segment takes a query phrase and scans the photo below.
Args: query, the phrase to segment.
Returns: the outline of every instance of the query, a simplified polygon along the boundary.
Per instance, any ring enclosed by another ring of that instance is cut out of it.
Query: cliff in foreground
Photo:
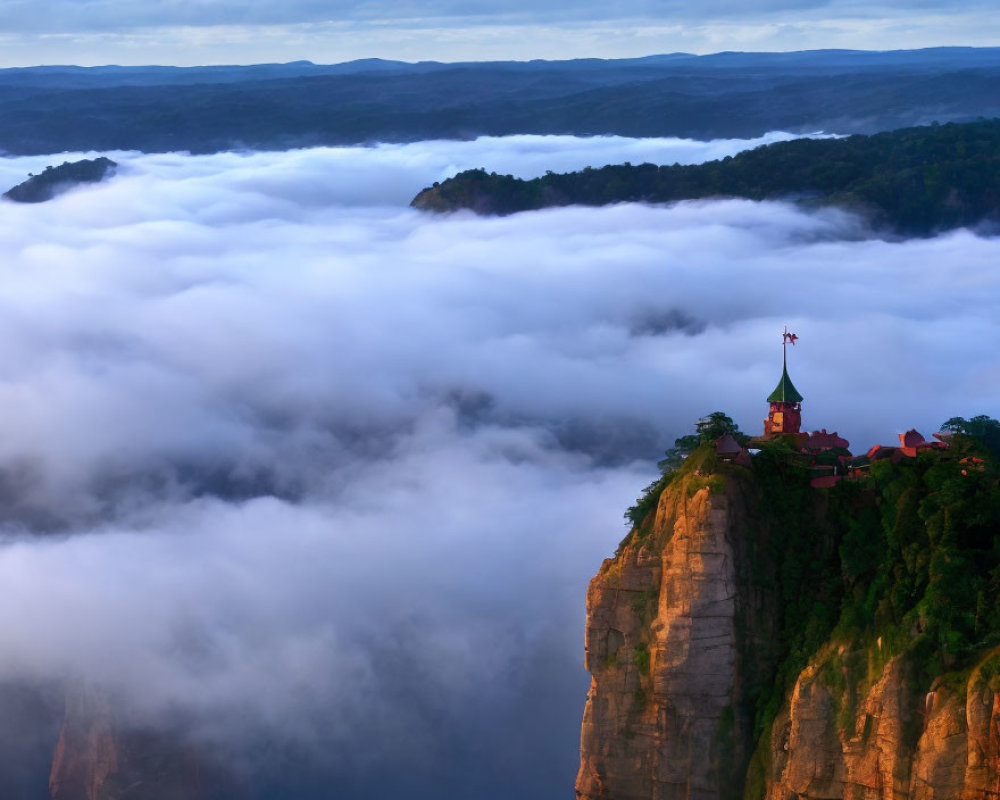
[[[1000,499],[996,459],[976,440],[958,435],[948,450],[926,451],[912,458],[874,462],[866,477],[815,490],[797,455],[778,442],[765,446],[747,467],[720,461],[712,447],[702,446],[679,469],[654,486],[640,507],[646,512],[591,583],[587,599],[586,664],[593,677],[583,722],[577,796],[589,800],[712,800],[721,799],[982,800],[1000,797]]]
[[[835,205],[864,213],[876,225],[904,235],[926,235],[937,231],[998,220],[1000,208],[1000,119],[972,123],[910,128],[869,136],[857,135],[842,139],[802,139],[763,146],[722,160],[694,165],[657,166],[652,164],[608,166],[564,174],[551,173],[529,181],[470,169],[420,192],[410,205],[430,212],[469,209],[481,214],[505,214],[565,205],[598,206],[621,202],[663,203],[702,198],[735,197],[757,200],[794,199],[808,206]]]

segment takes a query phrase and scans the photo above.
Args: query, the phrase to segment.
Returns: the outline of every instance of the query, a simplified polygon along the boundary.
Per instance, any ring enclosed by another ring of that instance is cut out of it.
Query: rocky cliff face
[[[1000,577],[996,562],[1000,528],[992,511],[999,477],[969,470],[967,461],[928,455],[923,464],[889,466],[869,484],[844,486],[841,494],[791,488],[780,498],[755,469],[731,465],[685,466],[661,493],[658,503],[590,583],[587,599],[586,664],[593,677],[583,719],[577,798],[591,800],[1000,800],[1000,659],[991,595]],[[807,612],[786,613],[795,604]]]
[[[693,473],[674,483],[662,494],[651,525],[646,535],[633,535],[616,558],[606,561],[590,585],[587,599],[586,664],[593,677],[584,717],[577,796],[589,800],[677,800],[692,798],[731,798],[740,796],[750,747],[753,720],[748,711],[748,689],[773,667],[772,647],[775,598],[767,585],[751,579],[749,544],[757,535],[753,528],[755,502],[745,483],[734,479],[719,485]]]
[[[216,794],[223,786],[219,778],[190,746],[179,744],[169,735],[120,722],[107,695],[91,686],[76,685],[67,693],[66,716],[52,765],[49,783],[51,800],[195,800],[215,796],[239,797],[234,786],[225,786],[223,795]]]
[[[786,711],[777,719],[770,734],[767,800],[797,800],[804,798],[846,798],[850,800],[991,800],[1000,797],[1000,692],[991,677],[998,663],[994,652],[958,682],[935,679],[929,692],[922,691],[915,665],[906,657],[893,658],[884,668],[855,711],[844,705],[851,699],[839,694],[822,675],[825,667],[811,666],[799,676]]]
[[[97,800],[108,796],[106,789],[110,780],[119,770],[118,750],[113,730],[113,718],[107,700],[90,687],[76,686],[71,689],[67,698],[66,718],[60,735],[53,762],[49,785],[52,800]]]

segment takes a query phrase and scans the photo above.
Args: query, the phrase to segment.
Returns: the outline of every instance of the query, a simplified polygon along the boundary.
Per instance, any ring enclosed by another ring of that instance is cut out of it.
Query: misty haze
[[[7,612],[0,634],[0,679],[38,693],[3,692],[8,757],[31,767],[3,780],[3,797],[42,798],[66,681],[97,687],[129,711],[124,724],[171,727],[242,777],[252,797],[434,797],[549,798],[569,796],[578,761],[579,722],[589,679],[582,667],[583,599],[590,574],[627,533],[620,513],[654,475],[661,452],[707,413],[721,407],[747,431],[759,430],[775,375],[776,335],[786,323],[802,336],[794,352],[796,383],[808,401],[804,425],[836,428],[862,450],[913,426],[929,434],[947,417],[995,408],[1000,390],[996,363],[999,242],[964,230],[922,240],[886,241],[843,210],[805,213],[789,204],[730,200],[549,210],[497,218],[424,214],[407,207],[420,188],[472,166],[523,176],[622,162],[696,163],[787,136],[750,141],[535,137],[198,156],[115,153],[117,177],[37,206],[0,205],[0,498],[5,522],[0,574]],[[8,186],[68,155],[4,159],[0,176]]]

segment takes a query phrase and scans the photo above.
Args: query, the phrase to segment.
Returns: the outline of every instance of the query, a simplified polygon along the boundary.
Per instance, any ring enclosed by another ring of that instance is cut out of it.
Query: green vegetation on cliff
[[[714,443],[718,438],[726,434],[733,435],[740,444],[745,444],[750,438],[738,430],[738,425],[724,412],[716,411],[697,421],[694,433],[685,435],[676,439],[673,447],[665,450],[664,457],[657,463],[662,475],[647,486],[635,503],[626,510],[624,517],[635,527],[641,529],[649,514],[655,509],[663,490],[673,479],[678,471],[699,447],[703,447],[703,451],[698,458],[687,464],[688,468],[704,467],[704,462],[709,453],[703,446]],[[713,459],[712,463],[717,469],[717,462]]]
[[[953,417],[943,427],[956,432],[948,450],[928,450],[895,463],[888,459],[873,463],[866,478],[842,482],[830,490],[814,490],[799,455],[780,443],[768,444],[753,460],[752,473],[767,517],[764,536],[755,542],[763,574],[775,575],[780,611],[773,683],[763,682],[750,692],[759,760],[770,746],[771,727],[804,667],[814,663],[835,704],[837,724],[842,730],[853,726],[860,704],[891,658],[903,655],[912,666],[913,681],[908,690],[918,698],[943,681],[963,688],[972,668],[983,669],[984,660],[1000,643],[1000,464],[992,449],[1000,438],[1000,423],[983,416],[967,420]],[[764,766],[755,760],[751,765],[747,797],[759,796]]]
[[[763,146],[722,160],[690,166],[619,165],[524,180],[473,169],[420,192],[411,203],[418,208],[437,211],[469,209],[486,214],[502,214],[572,204],[596,206],[620,202],[659,203],[713,197],[737,197],[755,200],[792,199],[809,206],[836,205],[866,214],[874,224],[909,236],[996,220],[1000,206],[1000,119],[970,123],[924,126],[865,136],[857,135],[841,139],[802,139]]]
[[[952,418],[942,427],[955,433],[948,450],[928,450],[894,464],[890,458],[873,463],[867,476],[818,491],[809,485],[812,475],[802,455],[780,440],[764,444],[748,469],[719,461],[709,434],[739,433],[727,416],[718,412],[699,422],[698,433],[679,439],[662,464],[666,471],[625,515],[635,524],[620,548],[647,535],[658,500],[665,487],[682,478],[721,493],[727,481],[737,480],[757,493],[761,518],[750,546],[753,572],[776,592],[778,613],[773,672],[749,688],[748,696],[758,750],[751,767],[746,797],[760,797],[771,728],[802,670],[813,663],[838,706],[836,718],[841,729],[854,723],[858,705],[890,659],[903,654],[913,666],[915,697],[946,680],[962,687],[972,669],[986,670],[984,659],[1000,645],[1000,462],[994,451],[1000,444],[1000,423],[988,417]],[[678,468],[677,455],[688,455]]]
[[[805,667],[813,664],[834,705],[836,725],[845,739],[865,738],[872,719],[866,715],[864,728],[856,730],[860,706],[893,658],[902,657],[907,665],[904,689],[913,704],[921,704],[928,691],[944,684],[963,694],[971,672],[995,670],[990,660],[1000,642],[1000,464],[991,449],[1000,433],[1000,423],[983,416],[967,420],[953,417],[943,427],[956,432],[948,451],[928,450],[895,463],[888,459],[873,463],[864,480],[843,481],[831,490],[812,490],[773,449],[760,454],[753,465],[767,507],[773,511],[780,545],[774,549],[783,609],[778,664],[772,685],[761,685],[755,697],[757,753],[751,762],[745,796],[750,800],[763,796],[768,754],[774,751],[772,723],[783,707],[787,709],[792,688]],[[900,747],[912,752],[921,730],[905,729]]]
[[[874,463],[863,481],[843,481],[831,490],[810,490],[807,471],[795,465],[777,448],[767,448],[754,461],[754,471],[775,524],[771,554],[777,561],[783,604],[783,661],[777,676],[778,695],[764,691],[768,703],[759,709],[761,726],[766,725],[794,677],[828,640],[841,644],[881,642],[884,658],[916,647],[928,680],[971,661],[1000,642],[1000,465],[981,439],[957,434],[949,451],[929,450],[895,464],[888,459]]]

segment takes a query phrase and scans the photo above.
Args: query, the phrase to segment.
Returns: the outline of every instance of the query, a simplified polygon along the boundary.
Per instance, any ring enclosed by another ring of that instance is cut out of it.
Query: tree
[[[662,473],[670,472],[680,467],[689,454],[701,444],[715,441],[727,433],[732,435],[742,446],[751,438],[741,432],[737,424],[726,413],[719,411],[715,411],[697,421],[694,433],[683,436],[675,440],[674,447],[665,451],[665,457],[657,463]]]
[[[969,436],[978,440],[996,456],[1000,457],[1000,422],[986,415],[978,415],[969,419],[958,417],[951,418],[941,425],[942,430]]]

